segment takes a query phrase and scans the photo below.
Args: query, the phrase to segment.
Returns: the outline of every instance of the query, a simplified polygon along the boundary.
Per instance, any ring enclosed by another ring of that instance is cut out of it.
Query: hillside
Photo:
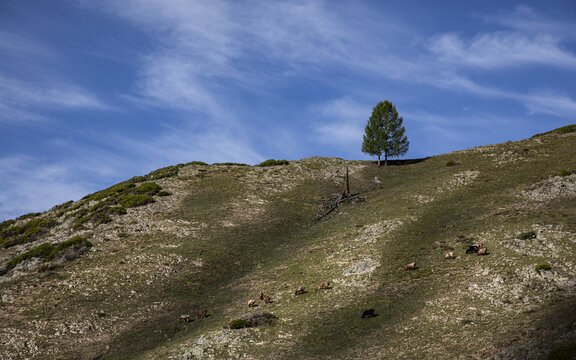
[[[576,132],[551,132],[525,140],[484,146],[379,168],[371,162],[323,158],[310,158],[269,167],[222,164],[207,165],[197,162],[161,169],[39,214],[30,214],[0,225],[0,359],[388,359],[565,359],[576,355]],[[350,173],[351,193],[360,195],[316,222],[343,190],[347,166]],[[479,241],[489,250],[486,256],[465,253],[468,247]],[[271,304],[257,299],[260,291],[271,297]],[[374,316],[362,318],[363,311],[374,308]],[[315,289],[323,282],[330,282],[330,289]],[[416,262],[415,270],[404,270],[405,264]],[[207,317],[195,318],[201,309],[207,309]],[[297,287],[306,286],[306,293],[295,295]],[[248,300],[257,300],[257,307],[248,307]],[[454,259],[445,259],[446,252],[453,252]],[[188,313],[191,321],[179,320]]]

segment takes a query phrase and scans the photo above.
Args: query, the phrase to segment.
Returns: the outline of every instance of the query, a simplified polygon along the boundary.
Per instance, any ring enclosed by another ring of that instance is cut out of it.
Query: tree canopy
[[[365,133],[363,137],[362,152],[366,153],[372,156],[378,156],[378,165],[381,166],[381,155],[384,154],[384,164],[387,165],[388,157],[398,157],[404,155],[408,150],[409,146],[409,142],[405,134],[405,129],[403,125],[403,118],[399,117],[395,106],[387,100],[377,104],[373,109],[373,111],[365,127]]]

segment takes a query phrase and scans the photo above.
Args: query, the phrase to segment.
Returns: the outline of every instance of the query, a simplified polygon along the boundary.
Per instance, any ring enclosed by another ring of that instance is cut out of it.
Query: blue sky
[[[363,129],[376,102],[390,100],[403,118],[411,148],[406,157],[415,158],[488,144],[521,139],[553,128],[576,123],[576,4],[573,0],[517,1],[432,1],[426,0],[378,1],[299,0],[289,1],[253,0],[242,1],[146,0],[0,0],[0,216],[2,220],[49,208],[161,167],[190,161],[258,163],[266,159],[299,159],[311,156],[331,156],[349,159],[371,159],[361,151]]]

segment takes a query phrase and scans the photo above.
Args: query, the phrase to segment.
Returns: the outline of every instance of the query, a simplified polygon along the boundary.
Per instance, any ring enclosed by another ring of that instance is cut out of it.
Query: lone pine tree
[[[403,118],[399,117],[395,106],[390,102],[386,100],[377,104],[374,108],[365,128],[365,134],[363,137],[362,152],[366,153],[372,156],[378,156],[378,166],[381,166],[381,155],[384,154],[384,164],[387,165],[388,157],[398,157],[404,155],[408,150],[409,146],[409,142],[406,136],[404,126],[402,126]]]

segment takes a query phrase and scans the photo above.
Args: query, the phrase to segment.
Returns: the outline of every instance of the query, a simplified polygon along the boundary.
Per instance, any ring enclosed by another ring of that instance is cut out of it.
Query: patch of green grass
[[[240,329],[244,328],[251,327],[253,326],[251,322],[245,319],[235,319],[237,320],[232,320],[229,325],[230,329]]]
[[[286,160],[282,160],[268,159],[257,165],[257,166],[261,167],[274,166],[283,165],[287,165],[290,163]]]
[[[576,173],[576,169],[569,169],[571,170],[565,169],[561,169],[551,174],[551,177],[559,176],[562,177],[569,176]]]
[[[447,161],[445,165],[449,167],[451,166],[455,166],[460,164],[460,162],[454,160],[450,160],[448,161]]]

